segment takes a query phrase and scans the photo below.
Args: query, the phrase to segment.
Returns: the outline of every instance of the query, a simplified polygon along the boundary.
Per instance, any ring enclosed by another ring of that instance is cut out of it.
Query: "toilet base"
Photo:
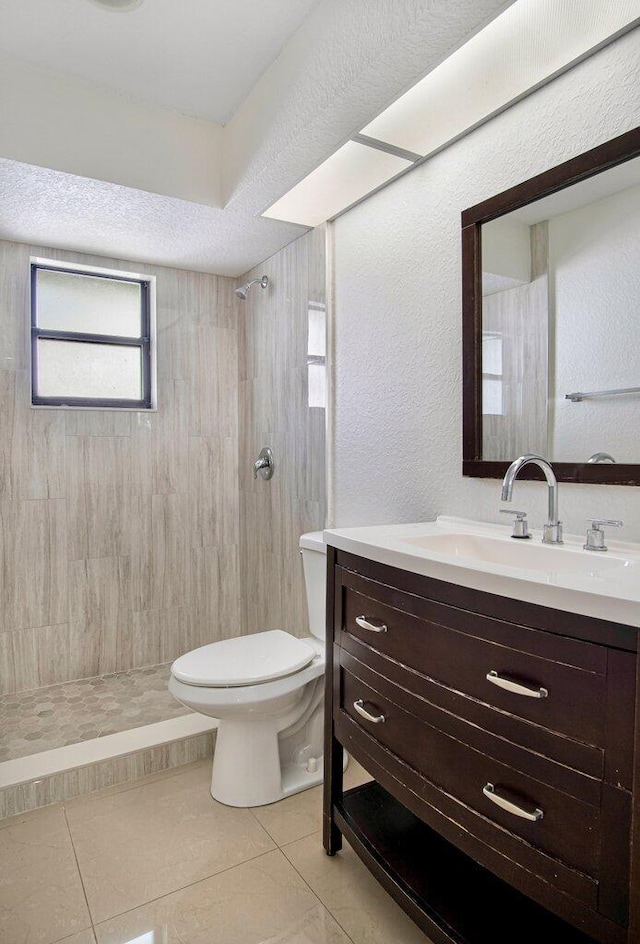
[[[255,722],[249,724],[226,721],[219,724],[213,762],[210,794],[214,800],[232,807],[256,807],[270,804],[317,785],[323,781],[323,756],[315,757],[315,763],[288,763],[281,766],[278,738],[273,721]],[[347,765],[348,756],[344,753],[344,769]],[[239,731],[237,725],[243,725]]]
[[[323,782],[323,763],[320,757],[316,772],[308,772],[304,767],[294,764],[284,768],[281,772],[281,785],[276,795],[270,794],[269,798],[255,796],[251,803],[252,807],[267,805],[271,804],[294,794],[306,790]],[[228,806],[239,807],[244,807],[248,804],[238,802],[227,794],[224,796],[216,795],[212,777],[211,797],[215,800]]]

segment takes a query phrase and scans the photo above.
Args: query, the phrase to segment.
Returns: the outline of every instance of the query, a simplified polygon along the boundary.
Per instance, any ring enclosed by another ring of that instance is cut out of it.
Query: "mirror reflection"
[[[636,158],[482,225],[482,459],[502,461],[527,452],[539,453],[557,462],[640,463],[640,195],[640,158]]]

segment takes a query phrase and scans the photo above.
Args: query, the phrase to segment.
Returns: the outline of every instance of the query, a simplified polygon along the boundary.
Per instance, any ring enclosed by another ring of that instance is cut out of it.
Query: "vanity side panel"
[[[633,774],[632,817],[631,843],[630,896],[629,944],[640,944],[640,653],[638,653],[636,669],[636,694],[634,738]]]
[[[335,804],[341,799],[343,787],[342,746],[335,736],[334,723],[334,707],[339,701],[339,653],[335,640],[335,627],[341,626],[342,616],[341,607],[342,593],[336,565],[336,550],[329,544],[327,550],[326,646],[325,700],[324,788],[323,793],[323,845],[328,855],[334,856],[342,847],[342,836],[335,822],[334,811]]]
[[[630,793],[613,787],[605,782],[602,789],[601,821],[602,825],[601,871],[605,879],[599,886],[598,903],[598,911],[621,925],[628,925],[629,921],[630,830],[632,797]]]

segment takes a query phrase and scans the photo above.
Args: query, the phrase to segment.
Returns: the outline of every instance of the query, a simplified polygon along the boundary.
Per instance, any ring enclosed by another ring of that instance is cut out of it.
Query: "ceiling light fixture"
[[[119,12],[129,12],[140,6],[143,2],[143,0],[91,0],[95,5],[107,10]]]
[[[613,5],[596,0],[518,0],[383,111],[349,141],[261,214],[265,216],[312,227],[343,212],[395,177],[423,161],[626,32],[639,25],[639,0],[619,0]]]

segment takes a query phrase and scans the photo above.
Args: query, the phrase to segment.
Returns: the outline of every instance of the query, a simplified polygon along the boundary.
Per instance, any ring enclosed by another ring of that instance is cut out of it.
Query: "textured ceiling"
[[[85,0],[0,0],[0,49],[44,64],[47,49],[68,75],[81,75],[85,65],[97,69],[112,88],[121,60],[98,55],[99,44],[89,57],[77,24],[98,16],[98,26],[85,34],[94,42],[112,43],[115,50],[134,49],[145,64],[136,75],[151,90],[190,88],[208,93],[212,85],[199,77],[199,64],[220,68],[217,84],[237,87],[237,60],[258,62],[252,41],[275,22],[281,22],[280,43],[297,22],[301,24],[247,96],[224,130],[226,204],[222,210],[94,179],[98,172],[82,177],[33,165],[49,163],[34,152],[17,160],[0,160],[0,238],[230,275],[241,275],[304,232],[304,228],[256,216],[331,154],[401,92],[424,75],[513,0],[362,0],[224,0],[145,0],[140,8],[127,14],[102,11]],[[130,35],[137,17],[154,16],[165,10],[164,39],[152,33]],[[216,63],[216,44],[203,26],[224,24],[225,47]],[[195,21],[198,27],[192,49],[183,38]],[[245,18],[229,31],[239,9]],[[216,19],[211,12],[225,7],[225,15]],[[270,58],[264,56],[256,77]],[[187,14],[199,9],[199,19]],[[92,72],[94,83],[103,80]]]
[[[304,228],[219,209],[0,158],[0,239],[72,249],[135,261],[148,262],[232,276],[241,275],[305,232]]]
[[[225,124],[267,68],[271,64],[318,0],[249,0],[145,0],[140,7],[127,13],[103,10],[89,0],[0,0],[0,50],[56,71],[189,115]]]

